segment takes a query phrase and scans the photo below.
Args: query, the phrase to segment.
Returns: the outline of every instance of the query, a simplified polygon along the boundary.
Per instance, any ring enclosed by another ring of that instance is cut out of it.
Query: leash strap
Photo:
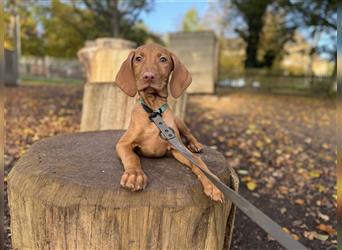
[[[147,113],[150,113],[149,117],[152,122],[159,128],[162,138],[168,140],[169,143],[185,157],[202,171],[205,176],[224,194],[225,198],[230,200],[238,207],[253,221],[275,239],[283,246],[287,249],[294,250],[303,250],[308,249],[299,242],[292,239],[289,234],[285,233],[280,226],[271,219],[260,210],[236,192],[223,183],[215,177],[212,174],[201,168],[194,158],[192,154],[177,138],[173,130],[166,125],[162,117],[161,113],[153,111],[149,108],[153,112],[146,111],[146,109],[144,108]]]

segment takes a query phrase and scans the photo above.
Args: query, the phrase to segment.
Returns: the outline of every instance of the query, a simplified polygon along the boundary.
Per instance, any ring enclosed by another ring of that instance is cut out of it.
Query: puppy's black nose
[[[155,74],[151,72],[145,72],[143,75],[143,79],[147,81],[150,81],[155,79]]]

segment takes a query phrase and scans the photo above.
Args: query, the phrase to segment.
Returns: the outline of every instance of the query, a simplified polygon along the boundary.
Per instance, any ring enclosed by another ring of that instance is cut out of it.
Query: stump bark
[[[19,159],[10,173],[8,181],[8,191],[11,222],[12,243],[14,249],[184,249],[222,249],[226,237],[226,246],[229,246],[233,226],[235,210],[230,201],[226,201],[222,204],[211,201],[204,195],[200,183],[189,169],[170,157],[158,158],[141,158],[142,166],[149,179],[148,187],[143,191],[134,193],[120,187],[119,181],[123,172],[121,163],[114,152],[115,145],[124,131],[98,131],[57,136],[35,143],[24,156]],[[205,148],[201,156],[211,170],[225,182],[237,189],[237,180],[233,171],[227,164],[223,156],[213,149]]]

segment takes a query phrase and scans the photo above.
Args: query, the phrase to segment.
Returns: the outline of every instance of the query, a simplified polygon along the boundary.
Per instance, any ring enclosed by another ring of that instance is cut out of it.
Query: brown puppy
[[[169,77],[172,71],[172,76],[170,82],[170,92],[174,98],[178,98],[191,83],[191,76],[188,71],[175,55],[159,45],[152,44],[142,46],[131,52],[126,60],[122,64],[115,81],[118,86],[128,95],[134,97],[137,93],[152,110],[157,109],[167,102]],[[203,186],[205,194],[215,201],[223,201],[223,194],[206,178],[202,172],[167,142],[160,137],[160,132],[156,125],[149,120],[149,115],[143,108],[141,104],[137,102],[133,109],[130,124],[127,130],[119,141],[116,146],[116,151],[123,164],[125,170],[121,179],[121,185],[134,191],[140,190],[145,188],[147,184],[147,178],[142,169],[138,155],[150,157],[163,157],[168,151],[180,162],[189,167],[197,175]],[[193,152],[199,152],[203,146],[195,138],[182,120],[175,116],[169,108],[163,114],[163,118],[166,124],[174,130],[178,139],[184,139],[187,143],[187,147]],[[203,169],[209,170],[199,156],[193,156]]]

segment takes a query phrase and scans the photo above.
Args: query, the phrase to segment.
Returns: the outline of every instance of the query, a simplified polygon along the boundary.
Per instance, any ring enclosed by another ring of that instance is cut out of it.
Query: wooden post
[[[86,73],[87,79],[84,89],[83,106],[80,130],[87,131],[113,129],[127,129],[130,119],[130,115],[135,99],[127,96],[115,85],[114,80],[117,73],[122,63],[127,57],[130,51],[134,48],[135,44],[129,41],[121,39],[104,38],[100,38],[93,42],[88,41],[85,47],[78,52],[79,61],[84,65]],[[182,97],[176,100],[169,98],[169,103],[175,114],[183,119],[186,106],[186,93]]]
[[[204,194],[197,178],[189,169],[171,157],[157,158],[141,158],[142,167],[149,179],[147,188],[139,192],[132,192],[120,187],[119,181],[123,172],[121,163],[114,152],[115,144],[122,135],[122,131],[99,131],[62,135],[40,141],[33,145],[28,151],[15,165],[8,177],[8,191],[13,249],[171,249],[222,249],[225,241],[228,248],[231,238],[235,210],[230,201],[226,201],[222,204],[211,201]],[[233,171],[227,164],[224,157],[213,149],[206,148],[200,155],[211,170],[225,182],[237,190],[237,180]]]

